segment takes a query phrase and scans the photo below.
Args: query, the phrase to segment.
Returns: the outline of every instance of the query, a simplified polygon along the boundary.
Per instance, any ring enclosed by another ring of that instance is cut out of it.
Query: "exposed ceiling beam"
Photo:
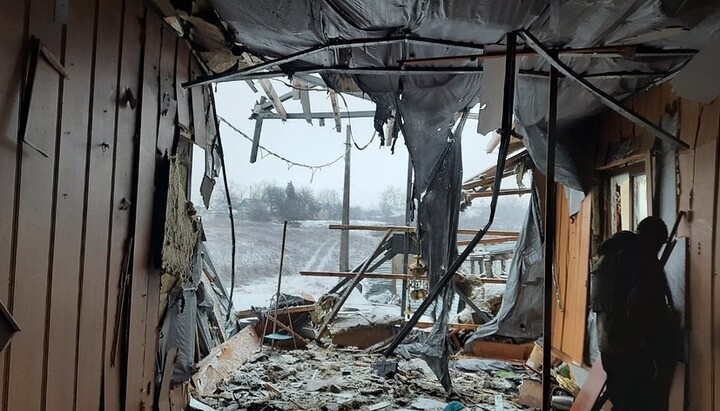
[[[679,148],[688,149],[689,145],[681,140],[633,111],[622,106],[615,98],[596,87],[556,57],[552,55],[552,52],[542,45],[539,40],[526,30],[521,30],[519,34],[524,40],[528,46],[532,48],[550,64],[566,77],[578,83],[607,106],[632,122],[648,131],[657,137]]]
[[[469,43],[459,42],[418,37],[390,37],[378,39],[359,39],[346,41],[333,44],[315,46],[283,57],[251,66],[234,72],[217,74],[184,83],[182,87],[189,87],[208,84],[215,82],[237,80],[246,76],[277,68],[283,65],[306,58],[320,52],[333,51],[357,47],[374,46],[400,43],[409,44],[426,44],[441,45],[453,47],[472,48],[483,50],[485,46]]]

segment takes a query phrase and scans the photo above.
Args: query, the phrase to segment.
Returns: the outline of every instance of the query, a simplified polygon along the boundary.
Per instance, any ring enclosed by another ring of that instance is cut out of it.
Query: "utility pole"
[[[342,225],[350,225],[350,183],[351,161],[351,154],[352,134],[350,125],[346,125],[345,155],[344,187],[343,194]],[[341,230],[340,253],[339,272],[349,272],[349,230]]]

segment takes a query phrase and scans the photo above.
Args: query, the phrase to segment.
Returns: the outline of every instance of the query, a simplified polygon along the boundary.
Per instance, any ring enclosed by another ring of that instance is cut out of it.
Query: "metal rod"
[[[551,385],[552,329],[553,287],[553,270],[554,248],[556,225],[555,164],[556,131],[557,115],[558,70],[552,66],[549,84],[549,102],[548,113],[546,169],[544,235],[544,264],[545,268],[544,277],[543,331],[543,357],[542,374],[543,396],[543,411],[549,411],[551,399]]]
[[[558,50],[559,55],[584,57],[593,58],[636,58],[640,57],[644,58],[665,57],[683,57],[696,55],[697,51],[693,50],[673,50],[653,52],[637,52],[637,46],[607,46],[600,47],[573,49],[566,49]],[[475,61],[501,58],[505,56],[505,52],[490,53],[435,57],[398,60],[397,62],[400,66],[409,65],[416,65],[441,62],[452,62]],[[517,52],[517,56],[534,56],[538,54],[533,50],[523,50]]]
[[[288,222],[284,220],[280,260],[279,269],[279,273],[275,298],[275,305],[273,315],[274,315],[273,326],[273,335],[276,331],[277,325],[277,314],[279,306],[280,290],[281,292],[282,275],[284,259],[285,247],[287,230],[287,226]],[[274,339],[273,342],[274,345]]]
[[[489,229],[494,220],[497,203],[497,196],[493,196],[490,207],[490,213],[486,226],[478,232],[468,245],[449,267],[437,283],[430,291],[428,296],[421,304],[407,323],[403,327],[383,354],[389,357],[409,333],[427,309],[444,289],[453,277],[458,269]],[[512,32],[507,34],[507,54],[505,72],[505,78],[503,98],[503,109],[501,135],[501,141],[496,169],[501,170],[505,169],[505,158],[508,151],[512,129],[512,121],[514,105],[515,77],[515,61],[516,33]],[[500,191],[501,178],[494,181],[494,192]]]
[[[235,72],[216,74],[181,84],[186,88],[221,81],[226,81],[242,79],[247,79],[248,75],[254,74],[302,59],[322,51],[331,51],[348,48],[372,46],[391,44],[401,42],[409,42],[421,44],[436,44],[450,46],[481,49],[485,46],[467,43],[425,38],[392,37],[381,39],[363,39],[351,40],[339,43],[326,45],[318,45],[277,59],[262,63]]]
[[[334,306],[331,312],[326,317],[317,334],[316,339],[320,340],[326,332],[330,322],[332,322],[337,315],[357,284],[362,280],[365,273],[372,260],[375,257],[370,257],[349,284],[341,297]],[[373,255],[376,255],[392,232],[392,230],[387,230],[385,234],[373,252]]]
[[[589,82],[556,57],[551,55],[551,51],[544,47],[537,38],[536,38],[526,30],[521,30],[519,33],[529,47],[533,49],[551,65],[566,77],[573,80],[578,83],[607,106],[632,122],[645,129],[657,137],[679,148],[685,149],[689,148],[689,145],[636,113],[622,106],[615,98],[596,87]]]

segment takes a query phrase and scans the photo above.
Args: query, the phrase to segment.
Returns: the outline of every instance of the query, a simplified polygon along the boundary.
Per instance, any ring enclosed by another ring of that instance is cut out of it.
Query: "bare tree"
[[[405,196],[401,189],[395,186],[389,186],[380,193],[380,202],[379,207],[383,216],[390,217],[402,214],[405,207]]]

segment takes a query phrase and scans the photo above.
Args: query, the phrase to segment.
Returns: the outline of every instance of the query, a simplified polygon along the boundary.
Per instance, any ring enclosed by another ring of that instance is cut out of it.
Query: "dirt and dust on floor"
[[[535,344],[512,344],[506,341],[485,341],[474,345],[469,353],[459,349],[450,359],[450,372],[453,388],[447,393],[424,359],[411,357],[405,350],[398,350],[397,356],[387,358],[377,351],[396,335],[397,327],[404,322],[403,317],[375,305],[363,306],[360,292],[355,291],[349,299],[353,304],[340,311],[330,327],[327,336],[317,341],[317,331],[337,301],[337,294],[328,294],[315,301],[308,295],[298,296],[281,294],[276,308],[274,299],[265,307],[238,313],[238,323],[245,325],[236,335],[214,350],[198,364],[191,393],[195,409],[221,411],[254,410],[529,410],[540,408],[542,392],[539,373],[527,364]],[[459,344],[477,324],[451,324],[449,333]],[[428,324],[421,323],[407,339],[422,341],[429,331]],[[495,299],[493,293],[487,293],[490,300]]]
[[[355,348],[321,347],[311,344],[303,350],[256,350],[241,367],[217,384],[210,393],[197,392],[197,399],[218,411],[253,410],[434,410],[457,409],[478,410],[507,410],[530,409],[517,404],[519,383],[530,376],[522,366],[502,361],[474,359],[459,359],[452,361],[451,374],[455,388],[447,394],[422,358],[387,360],[381,354],[371,354]]]

